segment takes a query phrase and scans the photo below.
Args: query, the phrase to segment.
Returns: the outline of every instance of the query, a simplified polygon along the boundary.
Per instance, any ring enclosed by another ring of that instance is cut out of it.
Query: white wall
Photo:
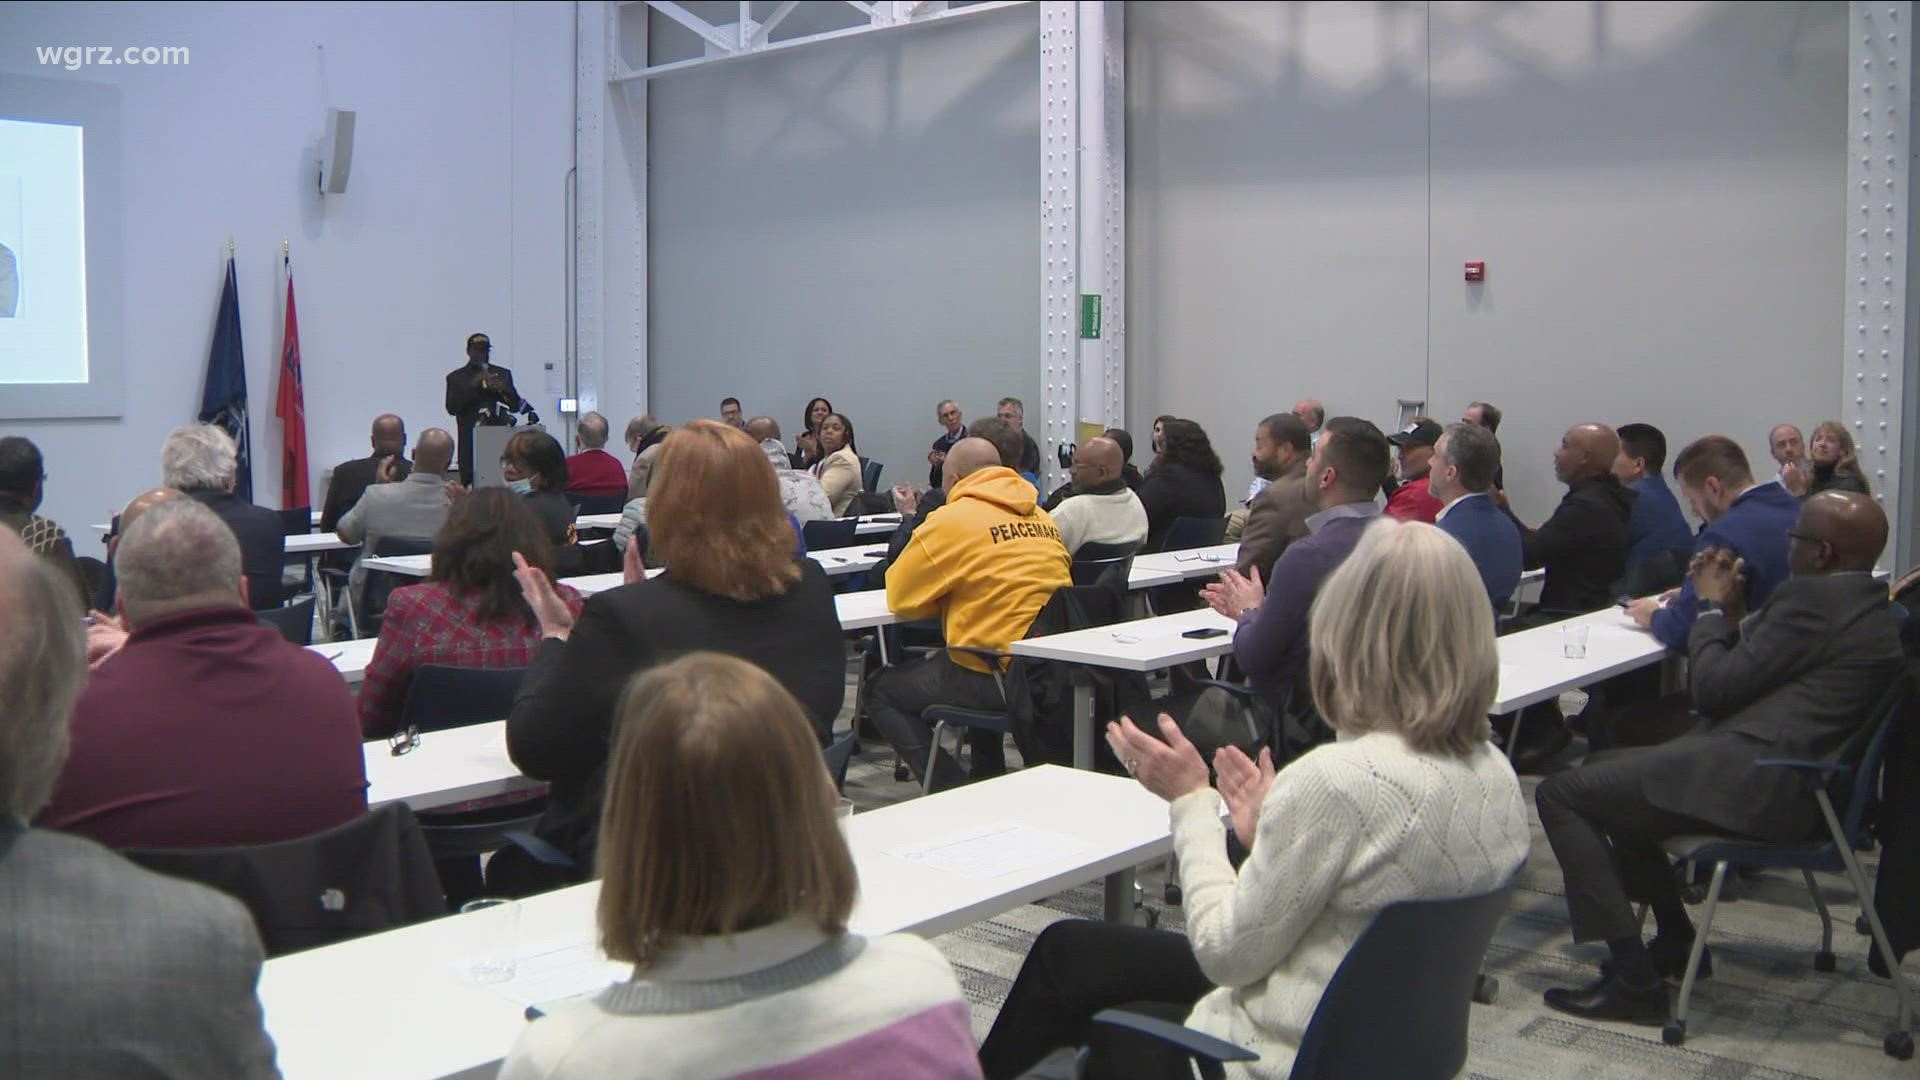
[[[281,338],[280,240],[291,239],[299,309],[309,447],[315,502],[322,469],[366,451],[368,422],[382,410],[402,413],[410,431],[451,423],[442,410],[443,374],[462,362],[465,335],[483,329],[523,390],[553,419],[543,365],[563,371],[563,181],[572,157],[573,5],[520,2],[509,4],[17,4],[0,7],[0,71],[21,76],[106,82],[121,89],[125,282],[106,302],[121,305],[127,354],[127,412],[121,420],[7,422],[5,432],[34,438],[48,458],[47,513],[69,529],[81,554],[100,554],[86,527],[159,478],[158,449],[167,431],[197,414],[228,235],[236,242],[253,435],[256,502],[279,506],[281,429],[273,414]],[[350,190],[320,205],[307,164],[330,104],[360,111]],[[191,50],[187,67],[41,68],[33,44],[185,45]]]

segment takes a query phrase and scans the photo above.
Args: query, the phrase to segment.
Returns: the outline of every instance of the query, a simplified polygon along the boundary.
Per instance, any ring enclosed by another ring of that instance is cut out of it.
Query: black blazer
[[[473,430],[479,418],[498,409],[519,410],[523,402],[514,385],[511,370],[499,365],[488,365],[502,380],[505,389],[496,391],[478,386],[479,371],[469,364],[446,374],[445,411],[456,420],[457,431],[458,465],[462,483],[472,484],[474,472],[473,449]]]
[[[376,455],[341,463],[335,468],[330,479],[322,511],[319,527],[321,532],[335,532],[339,522],[358,501],[368,487],[375,482],[377,469],[383,458]],[[396,464],[396,480],[403,480],[411,473],[412,463],[400,455]]]
[[[1684,737],[1651,749],[1621,751],[1646,755],[1641,792],[1652,805],[1696,817],[1738,834],[1779,841],[1805,839],[1818,825],[1820,815],[1807,779],[1792,770],[1755,767],[1761,758],[1829,759],[1838,753],[1905,663],[1886,587],[1866,573],[1794,577],[1777,588],[1763,608],[1740,626],[1720,613],[1701,615],[1689,638],[1691,703],[1703,721]]]
[[[1629,544],[1629,520],[1636,495],[1610,474],[1572,484],[1551,517],[1536,530],[1521,526],[1523,563],[1525,569],[1546,568],[1539,607],[1556,611],[1589,612],[1613,603],[1613,583],[1624,575]]]
[[[1180,463],[1160,462],[1146,477],[1137,493],[1146,510],[1149,522],[1149,532],[1144,551],[1159,552],[1167,531],[1174,520],[1181,517],[1218,518],[1226,514],[1225,492],[1220,475],[1206,473]]]
[[[506,726],[510,758],[526,775],[550,782],[549,806],[535,833],[571,856],[583,874],[592,868],[614,710],[631,675],[695,650],[712,650],[749,660],[769,672],[800,701],[824,747],[845,692],[845,653],[830,582],[817,562],[802,557],[803,578],[784,594],[748,604],[705,593],[674,580],[671,572],[644,582],[620,587],[589,597],[568,642],[544,639],[530,663]]]
[[[248,584],[249,604],[256,611],[280,606],[283,598],[281,579],[285,557],[285,531],[279,514],[272,510],[255,505],[231,492],[197,491],[189,494],[215,512],[229,527],[238,541],[241,552],[243,570]]]

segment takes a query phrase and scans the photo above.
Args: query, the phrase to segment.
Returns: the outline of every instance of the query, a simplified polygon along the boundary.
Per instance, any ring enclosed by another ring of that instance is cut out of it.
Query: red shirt
[[[1431,495],[1427,476],[1423,476],[1418,479],[1401,484],[1387,502],[1384,512],[1387,516],[1404,521],[1414,521],[1434,524],[1445,503]]]
[[[568,481],[565,491],[593,495],[627,494],[628,489],[627,468],[614,456],[600,449],[590,449],[566,458]]]
[[[242,607],[218,607],[165,616],[135,629],[123,648],[93,672],[73,711],[70,755],[50,803],[35,823],[84,836],[110,847],[144,849],[249,845],[307,837],[366,813],[364,757],[350,694],[336,670],[318,653],[293,645]]]
[[[471,668],[507,668],[527,666],[542,636],[530,613],[483,620],[478,613],[479,592],[456,594],[446,582],[432,582],[397,589],[390,595],[375,648],[366,670],[358,700],[359,724],[365,738],[383,738],[399,729],[402,709],[413,670],[421,665],[434,664]],[[574,616],[578,618],[585,599],[569,585],[556,584],[556,591]]]

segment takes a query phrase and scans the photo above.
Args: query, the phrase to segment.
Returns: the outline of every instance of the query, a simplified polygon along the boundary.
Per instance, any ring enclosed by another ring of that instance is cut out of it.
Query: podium
[[[546,431],[542,423],[510,426],[494,426],[476,425],[473,430],[473,465],[474,487],[504,486],[505,482],[500,461],[505,445],[515,434],[525,431]]]

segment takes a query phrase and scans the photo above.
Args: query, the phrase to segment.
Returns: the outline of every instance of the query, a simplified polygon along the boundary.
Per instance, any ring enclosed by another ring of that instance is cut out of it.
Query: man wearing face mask
[[[467,339],[467,364],[446,375],[445,410],[457,420],[457,429],[460,481],[467,485],[473,484],[473,430],[476,425],[498,426],[511,425],[513,413],[524,410],[525,403],[514,387],[512,375],[509,369],[490,364],[490,340],[485,333],[475,333]]]

